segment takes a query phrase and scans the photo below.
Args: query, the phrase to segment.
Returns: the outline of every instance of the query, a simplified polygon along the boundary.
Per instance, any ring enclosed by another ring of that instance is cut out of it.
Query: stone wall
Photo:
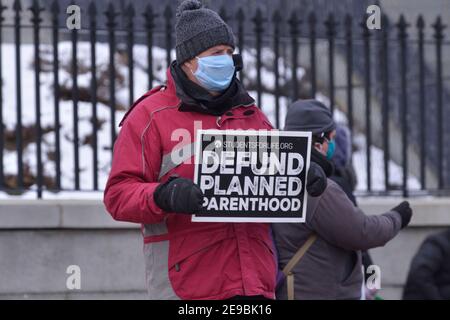
[[[2,200],[0,204],[0,299],[50,299],[145,299],[145,279],[141,237],[139,226],[127,223],[115,222],[106,212],[100,200],[24,200],[18,201]],[[388,299],[400,299],[402,292],[402,286],[406,278],[411,259],[426,235],[450,226],[450,199],[432,199],[425,198],[411,200],[415,215],[410,227],[383,248],[378,248],[371,251],[374,261],[381,269],[381,297]],[[393,198],[360,198],[359,202],[362,208],[369,214],[379,213],[395,206],[401,200]],[[81,290],[67,290],[66,285],[67,275],[66,270],[69,265],[78,265],[81,270]]]

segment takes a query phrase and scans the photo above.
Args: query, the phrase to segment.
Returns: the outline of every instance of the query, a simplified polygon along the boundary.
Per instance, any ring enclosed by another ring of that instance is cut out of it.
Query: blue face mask
[[[198,67],[195,73],[193,73],[200,83],[206,90],[218,92],[223,91],[228,88],[235,72],[234,62],[231,56],[226,54],[224,55],[220,55],[201,57],[202,58],[197,57]]]
[[[328,142],[328,148],[326,156],[328,160],[331,160],[334,154],[335,150],[335,140],[331,140],[329,141]]]

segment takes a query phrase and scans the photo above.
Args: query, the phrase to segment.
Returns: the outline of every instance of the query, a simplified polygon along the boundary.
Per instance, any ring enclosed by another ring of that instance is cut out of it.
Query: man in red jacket
[[[277,267],[269,225],[261,223],[205,223],[191,222],[191,215],[201,208],[203,195],[201,189],[191,181],[194,175],[193,146],[196,129],[260,129],[271,130],[272,126],[236,78],[236,67],[233,60],[234,37],[230,28],[215,12],[205,8],[197,1],[190,0],[182,3],[178,8],[176,30],[176,59],[167,72],[167,85],[154,88],[135,103],[122,121],[122,128],[115,144],[112,167],[104,195],[105,206],[115,220],[142,223],[147,287],[151,299],[226,299],[240,297],[274,298]],[[322,171],[317,169],[309,172],[307,189],[310,194],[323,192],[326,179]]]

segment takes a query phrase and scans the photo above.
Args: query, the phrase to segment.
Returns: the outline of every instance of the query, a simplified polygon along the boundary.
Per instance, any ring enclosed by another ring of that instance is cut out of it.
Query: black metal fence
[[[237,38],[238,52],[247,49],[254,53],[256,71],[245,68],[239,77],[249,89],[255,91],[257,103],[264,110],[270,106],[264,105],[263,94],[270,94],[274,99],[274,125],[280,128],[282,121],[280,110],[295,99],[316,97],[319,92],[328,97],[330,110],[338,109],[345,113],[352,136],[358,133],[365,135],[365,167],[356,169],[366,171],[366,184],[363,194],[397,194],[405,196],[423,194],[444,195],[449,189],[450,149],[445,145],[450,135],[449,119],[450,103],[448,91],[450,75],[444,72],[443,51],[450,49],[450,43],[444,39],[444,23],[438,18],[431,24],[432,38],[425,38],[425,31],[431,28],[420,15],[413,27],[403,16],[393,23],[383,15],[381,30],[369,30],[365,24],[366,16],[345,15],[337,17],[330,13],[324,20],[316,11],[284,13],[282,9],[275,9],[269,16],[258,9],[250,13],[241,7],[233,11],[222,8],[219,13],[234,29]],[[78,190],[100,190],[98,147],[99,143],[98,94],[98,69],[96,43],[107,43],[109,48],[108,90],[111,128],[109,134],[112,145],[117,135],[117,105],[116,96],[117,72],[115,56],[120,45],[128,57],[133,57],[135,45],[144,45],[148,49],[146,65],[148,89],[155,84],[152,46],[160,46],[166,49],[166,66],[173,58],[175,13],[171,5],[158,12],[150,5],[138,12],[131,4],[120,14],[111,2],[107,8],[98,8],[94,0],[82,17],[89,20],[89,27],[78,30],[68,30],[59,24],[66,11],[55,0],[50,7],[44,8],[38,0],[33,0],[31,8],[25,8],[16,0],[12,8],[14,15],[12,23],[6,23],[3,14],[7,8],[0,4],[0,46],[5,32],[12,32],[15,56],[15,92],[4,92],[0,86],[0,123],[4,124],[4,112],[3,101],[6,94],[15,96],[16,120],[13,137],[17,171],[12,177],[5,174],[4,155],[6,151],[5,125],[0,126],[0,189],[14,194],[33,188],[41,199],[43,191]],[[60,62],[58,47],[63,38],[71,41],[71,63],[70,70],[72,82],[70,97],[73,107],[73,187],[62,187],[61,147],[64,142],[60,134],[60,103],[62,95],[59,76]],[[80,93],[78,81],[79,73],[78,47],[80,42],[90,42],[90,102],[92,110],[92,136],[90,143],[92,150],[92,185],[83,185],[80,181],[80,156],[79,111]],[[41,122],[41,39],[44,34],[52,51],[54,130],[53,161],[55,170],[49,178],[43,174],[42,138],[44,134]],[[34,48],[34,106],[22,104],[24,91],[21,70],[21,53],[24,33],[30,34]],[[35,172],[27,179],[24,164],[24,131],[21,114],[25,108],[35,108],[35,122],[32,135],[35,145]],[[371,148],[374,144],[384,151],[383,162],[384,188],[374,191],[371,169],[374,165]],[[390,184],[390,167],[393,151],[401,150],[398,163],[402,168],[401,184]],[[128,58],[128,105],[135,100],[135,60]],[[412,190],[407,183],[411,170],[409,163],[411,152],[419,161],[418,169],[414,173],[421,185]],[[4,84],[14,76],[2,72],[2,47],[0,47],[0,75]],[[273,75],[273,86],[267,87],[263,80],[268,69]],[[355,90],[360,90],[364,97],[363,107],[355,99]],[[105,27],[96,25],[99,14],[107,18]],[[392,137],[397,131],[401,136],[400,143],[392,146]],[[119,13],[126,22],[124,28],[118,26],[117,21]],[[261,55],[265,49],[270,50],[272,61]],[[23,13],[31,12],[31,21],[24,21]],[[377,126],[382,129],[374,132],[375,117],[381,121]],[[338,66],[344,66],[345,73],[337,74]],[[136,28],[136,20],[141,21],[144,28]],[[299,74],[299,66],[305,69],[305,74]],[[357,112],[363,115],[363,121],[356,116]],[[429,182],[430,176],[435,177],[435,183]],[[325,68],[325,76],[318,71]],[[325,45],[326,50],[317,50]]]

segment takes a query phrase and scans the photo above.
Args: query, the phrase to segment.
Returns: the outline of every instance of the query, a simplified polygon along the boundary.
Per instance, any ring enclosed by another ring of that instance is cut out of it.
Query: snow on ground
[[[73,104],[71,100],[60,100],[60,118],[62,189],[74,189]],[[6,129],[12,130],[16,124],[16,108],[15,49],[13,44],[2,44],[2,64],[3,74],[4,110],[3,115]],[[24,126],[35,124],[35,115],[34,50],[33,46],[24,44],[21,48],[22,104],[22,122]],[[99,187],[103,190],[109,173],[111,157],[110,107],[100,101],[97,105],[97,118],[106,121],[98,133],[98,149]],[[44,66],[41,75],[41,124],[43,128],[54,125],[54,117],[53,74],[51,68]],[[145,45],[135,45],[134,50],[135,67],[134,72],[134,98],[136,99],[148,90],[148,77],[146,73],[147,49]],[[79,150],[80,158],[80,183],[83,190],[90,191],[93,187],[93,152],[90,144],[81,144]],[[79,74],[78,79],[78,86],[89,88],[91,79],[90,68],[90,43],[79,42],[78,47]],[[359,149],[352,155],[358,178],[357,190],[366,190],[365,151],[365,140],[363,135],[359,135],[354,138]],[[60,68],[59,73],[60,85],[71,88],[72,84],[70,69],[72,55],[70,42],[59,43]],[[128,73],[127,62],[119,59],[124,56],[116,55],[115,59],[118,74],[124,79],[116,87],[115,95],[118,105],[128,107]],[[84,141],[93,131],[91,122],[92,106],[90,102],[79,101],[78,106],[78,115],[79,141]],[[383,160],[383,151],[373,146],[371,150],[373,167],[372,168],[373,190],[384,189]],[[273,51],[265,48],[262,52],[262,86],[268,90],[274,90]],[[153,62],[154,85],[164,82],[166,75],[166,50],[155,46],[152,50]],[[51,132],[43,135],[42,153],[44,165],[44,174],[53,177],[55,173],[55,163],[48,158],[48,153],[54,150],[55,132]],[[97,77],[108,72],[109,49],[107,44],[96,43],[96,55],[98,72]],[[243,52],[246,78],[254,83],[256,78],[256,50],[250,49]],[[62,192],[56,193],[44,192],[44,198],[87,198],[101,199],[102,192]],[[275,95],[263,92],[261,106],[269,119],[275,126]],[[17,156],[15,150],[4,150],[4,174],[17,174]],[[36,143],[29,143],[24,150],[24,163],[29,165],[32,173],[36,174]],[[401,167],[390,161],[390,183],[401,184]],[[284,60],[279,59],[280,85],[284,85],[292,76],[292,71],[285,68]],[[280,100],[280,128],[283,128],[289,100],[282,96]],[[52,62],[52,48],[47,45],[41,45],[41,59]],[[24,199],[36,197],[35,191],[30,191],[18,196],[11,196],[0,192],[0,199],[20,197]],[[335,115],[337,122],[346,124],[346,115],[335,108]],[[116,129],[126,110],[118,110],[116,114]],[[411,177],[408,183],[411,188],[420,188],[416,178]],[[328,105],[330,100],[319,92],[316,98]],[[297,71],[300,80],[304,75],[305,70],[300,67]],[[108,87],[98,87],[108,97]],[[249,92],[256,100],[257,94],[254,90]],[[30,190],[36,190],[33,185]]]

